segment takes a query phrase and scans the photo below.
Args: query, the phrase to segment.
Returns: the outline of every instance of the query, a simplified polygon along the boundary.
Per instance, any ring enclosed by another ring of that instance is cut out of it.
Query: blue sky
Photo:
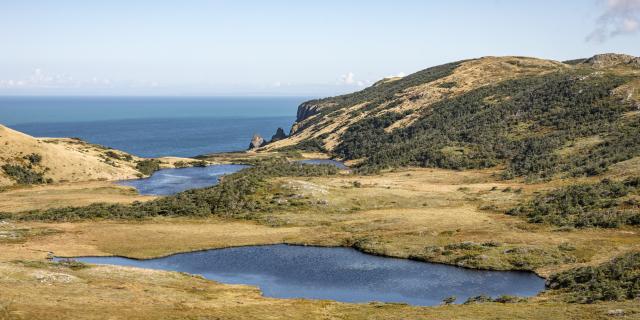
[[[492,55],[520,55],[562,60],[590,56],[596,53],[615,52],[640,55],[640,0],[616,0],[512,1],[501,0],[403,1],[331,1],[242,1],[144,1],[0,1],[0,95],[306,95],[319,96],[354,91],[386,76],[411,73],[430,66],[461,59]]]

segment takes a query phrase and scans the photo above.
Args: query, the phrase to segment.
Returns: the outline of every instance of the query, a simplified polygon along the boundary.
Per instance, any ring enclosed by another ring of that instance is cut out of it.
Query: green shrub
[[[455,302],[457,299],[457,297],[455,296],[451,296],[447,297],[442,300],[443,304],[448,305],[455,303]]]
[[[597,267],[581,267],[562,272],[551,276],[547,282],[548,289],[560,290],[568,293],[568,301],[580,303],[592,303],[598,301],[633,299],[640,297],[640,252],[632,252],[616,258]]]
[[[43,174],[35,171],[30,168],[19,165],[4,164],[1,168],[11,178],[20,184],[41,184],[46,183],[51,181],[44,178]]]
[[[144,175],[148,175],[147,176],[152,174],[156,171],[160,170],[160,161],[155,159],[144,159],[146,160],[141,160],[137,162],[136,167],[136,169]]]
[[[204,167],[208,166],[208,163],[206,161],[202,160],[198,161],[191,162],[191,165],[194,167]]]
[[[40,164],[42,160],[42,156],[40,154],[34,153],[32,153],[24,157],[24,159],[28,160],[31,165],[36,165]]]
[[[559,226],[567,226],[579,228],[593,227],[614,228],[623,225],[638,225],[640,218],[640,205],[632,201],[622,201],[623,198],[631,193],[636,194],[640,191],[638,184],[638,178],[634,177],[621,182],[612,181],[606,179],[594,184],[580,184],[559,188],[544,194],[539,195],[529,202],[511,209],[507,213],[513,215],[524,216],[532,223],[547,223]]]
[[[174,167],[177,168],[185,168],[189,166],[189,164],[184,161],[177,161],[174,163]]]
[[[122,159],[122,157],[117,153],[111,150],[109,150],[105,152],[105,155],[110,158],[112,158],[118,160]]]

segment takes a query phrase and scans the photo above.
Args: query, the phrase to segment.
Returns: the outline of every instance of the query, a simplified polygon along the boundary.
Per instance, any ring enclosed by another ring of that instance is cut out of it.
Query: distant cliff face
[[[630,55],[622,54],[609,53],[605,54],[599,54],[592,57],[582,63],[598,68],[605,68],[622,65],[622,66],[627,65],[634,67],[640,67],[640,57],[635,57]]]
[[[544,154],[548,159],[536,160],[547,164],[521,163],[517,165],[531,168],[518,170],[531,172],[548,170],[544,166],[557,168],[560,162],[567,162],[562,151],[563,143],[572,143],[596,135],[612,137],[623,133],[610,131],[612,123],[635,134],[636,130],[627,126],[621,119],[637,119],[636,109],[640,95],[640,58],[627,55],[603,54],[589,58],[562,62],[523,57],[489,57],[455,62],[426,69],[402,78],[385,79],[366,89],[350,94],[308,101],[299,106],[296,121],[288,138],[268,144],[265,149],[293,148],[323,151],[348,160],[359,160],[363,166],[379,167],[409,165],[463,168],[468,167],[484,167],[512,162],[511,158],[522,157],[521,162],[533,158],[522,153]],[[593,159],[582,159],[580,166],[594,165]],[[570,130],[562,126],[575,126]]]

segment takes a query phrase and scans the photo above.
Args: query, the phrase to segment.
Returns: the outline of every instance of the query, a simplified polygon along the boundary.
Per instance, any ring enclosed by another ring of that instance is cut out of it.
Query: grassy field
[[[493,170],[457,171],[430,169],[408,169],[371,176],[338,175],[333,177],[277,178],[270,183],[271,192],[278,192],[283,202],[305,202],[298,210],[284,209],[259,214],[254,220],[165,218],[157,218],[140,221],[87,221],[72,223],[0,222],[0,319],[58,319],[79,318],[92,319],[108,313],[115,319],[237,319],[254,318],[323,319],[542,319],[607,319],[609,310],[623,309],[627,319],[640,317],[640,307],[637,301],[606,302],[587,305],[564,303],[562,294],[544,293],[525,302],[511,304],[491,303],[430,307],[415,307],[399,304],[347,304],[328,301],[264,298],[255,287],[220,284],[187,274],[111,266],[95,266],[77,269],[46,262],[46,256],[117,255],[138,258],[157,257],[177,252],[245,245],[283,243],[331,246],[351,246],[370,253],[488,269],[528,269],[544,276],[579,265],[596,265],[624,252],[640,249],[640,236],[637,228],[567,230],[551,226],[530,224],[519,218],[505,215],[501,211],[539,192],[566,183],[560,180],[550,184],[530,184],[495,180]],[[0,204],[20,203],[22,209],[78,205],[77,194],[111,200],[105,193],[123,202],[140,200],[140,196],[121,188],[97,183],[76,188],[74,184],[11,190],[0,193]],[[29,194],[35,197],[33,202],[18,200]]]

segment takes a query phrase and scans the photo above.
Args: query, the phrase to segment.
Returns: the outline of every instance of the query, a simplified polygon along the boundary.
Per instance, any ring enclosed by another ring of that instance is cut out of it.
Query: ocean
[[[16,130],[38,137],[77,137],[89,142],[107,146],[144,157],[179,156],[187,157],[210,153],[246,150],[253,135],[257,133],[269,140],[279,126],[287,132],[295,120],[297,105],[311,98],[305,97],[0,97],[0,123]]]

